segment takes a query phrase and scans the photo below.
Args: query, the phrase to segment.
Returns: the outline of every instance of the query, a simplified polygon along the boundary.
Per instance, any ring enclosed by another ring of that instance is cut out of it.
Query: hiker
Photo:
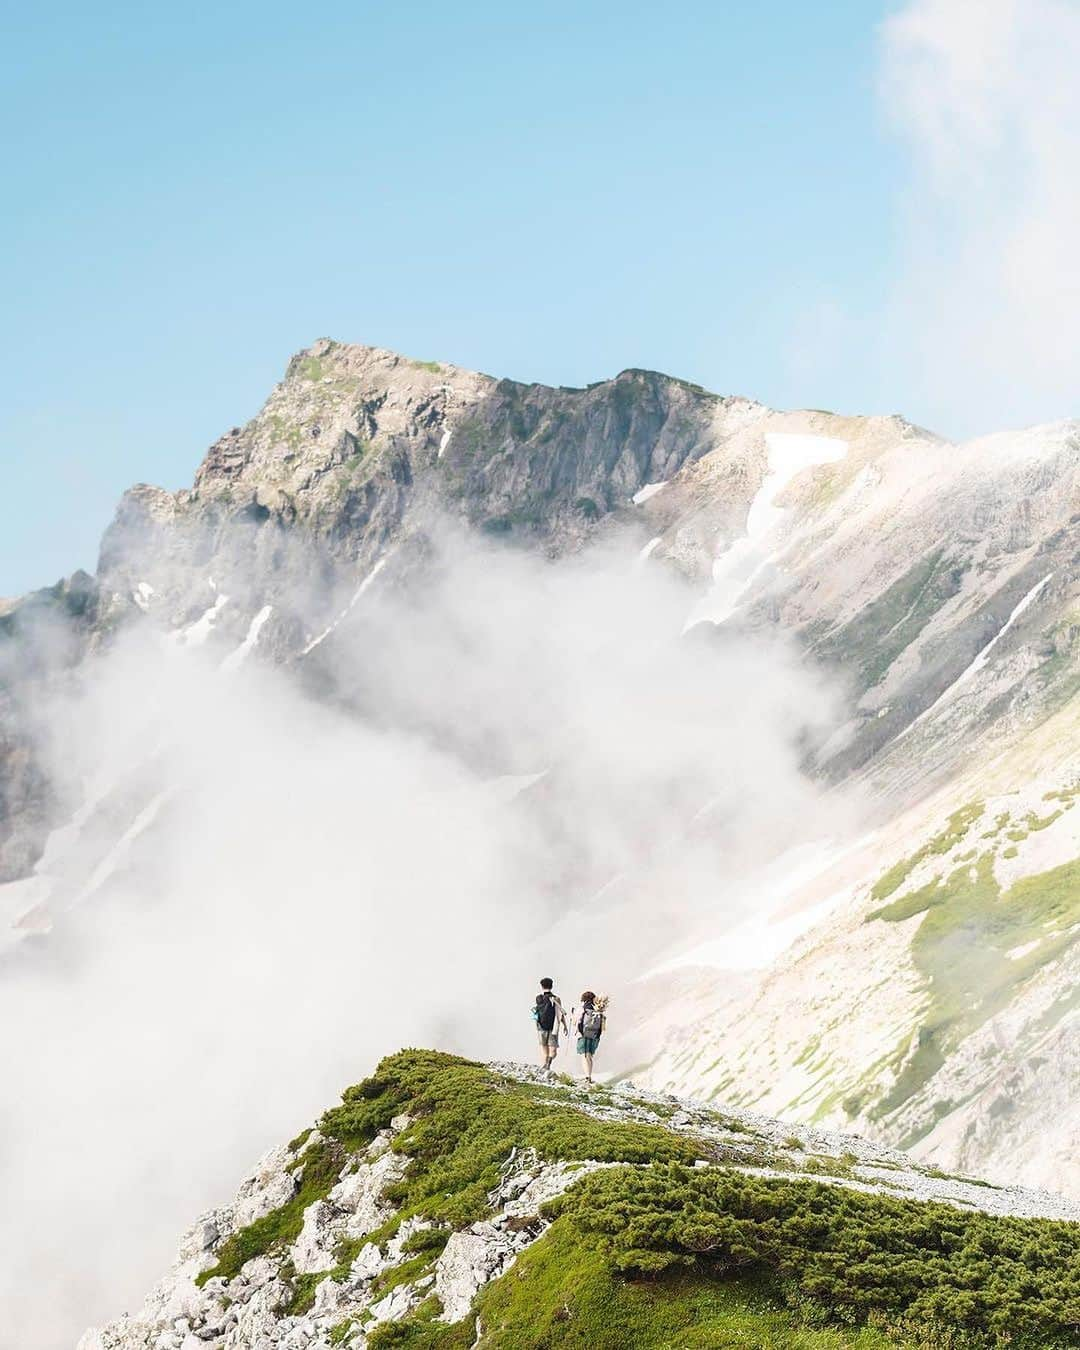
[[[540,981],[541,991],[536,997],[532,1014],[538,1030],[542,1065],[546,1073],[551,1073],[551,1066],[558,1052],[559,1044],[559,1027],[569,1035],[569,1024],[560,999],[553,991],[553,982],[551,978],[544,978]]]
[[[602,1033],[606,1025],[606,1008],[608,1001],[605,995],[598,997],[592,990],[587,990],[581,994],[582,1009],[575,1026],[578,1034],[577,1052],[582,1058],[586,1082],[591,1084],[594,1058]]]

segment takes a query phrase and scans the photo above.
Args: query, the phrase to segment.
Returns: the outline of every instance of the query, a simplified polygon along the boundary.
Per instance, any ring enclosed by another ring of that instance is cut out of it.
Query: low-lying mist
[[[390,564],[344,623],[295,669],[258,661],[222,669],[231,648],[184,648],[146,624],[93,660],[79,691],[48,711],[49,738],[58,779],[89,810],[50,850],[53,928],[8,953],[0,995],[4,1034],[0,1167],[5,1219],[0,1269],[0,1341],[23,1350],[51,1350],[139,1300],[198,1211],[228,1198],[260,1152],[294,1134],[382,1056],[406,1044],[429,1044],[479,1057],[532,1058],[534,1036],[528,1008],[538,977],[550,973],[569,998],[587,984],[609,990],[614,1018],[634,1000],[633,981],[694,930],[720,932],[741,916],[749,875],[787,846],[843,829],[844,803],[821,793],[800,771],[807,733],[831,721],[831,694],[789,646],[746,636],[679,637],[694,597],[684,580],[614,544],[559,564],[447,536],[428,565],[397,580]]]

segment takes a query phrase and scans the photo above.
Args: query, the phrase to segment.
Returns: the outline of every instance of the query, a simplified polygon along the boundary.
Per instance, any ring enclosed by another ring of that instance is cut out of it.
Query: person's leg
[[[590,1083],[592,1082],[593,1066],[594,1057],[592,1053],[586,1053],[584,1057],[586,1073],[586,1080]]]
[[[549,1067],[550,1061],[550,1054],[546,1032],[542,1030],[539,1032],[540,1060],[542,1066],[545,1070]]]

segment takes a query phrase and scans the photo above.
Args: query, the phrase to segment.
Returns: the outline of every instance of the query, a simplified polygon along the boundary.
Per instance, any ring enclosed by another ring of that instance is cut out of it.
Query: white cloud
[[[1080,341],[1080,12],[1072,0],[911,0],[883,25],[881,94],[889,119],[910,150],[909,175],[900,199],[901,237],[894,302],[884,319],[883,360],[896,373],[891,386],[905,390],[905,404],[946,432],[974,432],[1080,414],[1076,356]]]
[[[130,1308],[168,1261],[183,1227],[201,1210],[231,1193],[264,1147],[288,1138],[380,1056],[410,1042],[520,1059],[534,1052],[527,1006],[537,977],[550,972],[571,996],[588,982],[613,991],[632,1024],[632,979],[706,919],[713,934],[740,903],[738,880],[795,839],[835,831],[836,793],[823,796],[800,775],[800,728],[828,711],[827,692],[793,653],[740,640],[679,640],[691,594],[669,568],[635,566],[634,547],[551,565],[516,552],[447,541],[420,585],[374,585],[311,659],[330,666],[353,713],[303,696],[292,678],[253,659],[224,675],[213,635],[200,648],[131,639],[91,665],[84,690],[46,718],[65,787],[99,777],[107,788],[54,867],[56,929],[7,955],[0,987],[0,1182],[5,1218],[0,1246],[0,1341],[33,1350],[73,1343],[84,1326]],[[546,771],[533,792],[509,800],[498,776]],[[153,821],[135,834],[132,823],[167,788]],[[130,846],[93,873],[126,830]],[[77,899],[86,875],[101,885]]]

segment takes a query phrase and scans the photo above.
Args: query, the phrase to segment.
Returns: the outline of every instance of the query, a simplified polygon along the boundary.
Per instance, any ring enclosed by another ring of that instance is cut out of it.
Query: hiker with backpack
[[[582,1009],[576,1024],[578,1037],[577,1053],[581,1056],[587,1084],[592,1084],[593,1064],[600,1038],[606,1025],[606,1008],[608,1001],[606,996],[598,996],[590,989],[581,994]]]
[[[564,1033],[569,1034],[569,1024],[560,999],[553,991],[553,980],[546,977],[540,981],[541,991],[536,997],[532,1013],[538,1031],[542,1064],[545,1072],[551,1073],[551,1066],[558,1052],[560,1024]]]

